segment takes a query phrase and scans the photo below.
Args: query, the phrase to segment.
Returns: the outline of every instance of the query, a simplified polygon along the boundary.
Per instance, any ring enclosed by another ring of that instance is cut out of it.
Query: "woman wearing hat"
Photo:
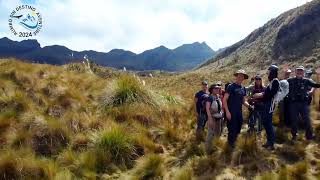
[[[217,138],[221,135],[221,126],[223,118],[223,109],[222,102],[220,98],[221,85],[219,84],[214,84],[210,86],[209,90],[210,94],[208,98],[207,97],[206,107],[206,111],[208,119],[208,130],[207,137],[205,145],[207,153],[210,154],[211,148],[211,142],[214,136]]]
[[[257,93],[261,93],[265,91],[265,87],[264,87],[261,75],[260,76],[259,74],[254,77],[254,85],[251,86],[247,88],[247,91],[249,91],[249,97],[250,97],[248,101],[250,105],[254,106],[254,111],[250,112],[249,120],[248,122],[249,128],[249,132],[253,132],[257,131],[255,129],[256,122],[258,123],[257,128],[258,134],[260,134],[262,130],[262,119],[261,119],[263,112],[264,108],[264,104],[262,100],[260,99],[255,99],[254,100],[253,95]]]
[[[228,135],[228,142],[231,147],[234,147],[238,134],[240,133],[243,121],[242,106],[243,105],[247,106],[249,108],[253,108],[245,99],[246,95],[246,91],[245,87],[241,86],[244,80],[249,78],[249,77],[244,70],[238,70],[234,75],[236,79],[235,78],[235,82],[231,84],[227,87],[225,95],[223,100],[225,105],[225,110],[227,119]]]

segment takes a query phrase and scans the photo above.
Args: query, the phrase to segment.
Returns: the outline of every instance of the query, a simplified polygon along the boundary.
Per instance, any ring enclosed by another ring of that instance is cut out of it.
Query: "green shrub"
[[[153,98],[150,92],[145,88],[143,86],[136,78],[130,75],[122,75],[116,82],[115,87],[111,93],[112,94],[107,94],[103,102],[103,106],[121,106],[121,105],[130,103],[139,102],[151,105],[156,105],[156,103]]]
[[[103,166],[107,165],[107,163],[111,162],[115,164],[116,165],[128,167],[132,167],[134,160],[136,157],[136,151],[133,138],[126,132],[122,129],[118,127],[116,127],[111,130],[106,130],[98,133],[93,136],[94,147],[96,151],[97,157],[97,161],[99,161],[97,164],[100,170]]]

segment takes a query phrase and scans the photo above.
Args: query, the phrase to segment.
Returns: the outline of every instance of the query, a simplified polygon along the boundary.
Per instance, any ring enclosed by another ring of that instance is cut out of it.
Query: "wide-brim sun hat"
[[[299,66],[295,69],[297,70],[301,70],[304,71],[305,70],[304,66]]]
[[[221,87],[223,83],[220,81],[216,81],[218,82],[214,83]]]
[[[244,71],[246,70],[241,69],[239,70],[235,73],[234,72],[234,76],[238,76],[236,75],[240,74],[244,75],[244,78],[247,79],[249,78],[249,75]]]

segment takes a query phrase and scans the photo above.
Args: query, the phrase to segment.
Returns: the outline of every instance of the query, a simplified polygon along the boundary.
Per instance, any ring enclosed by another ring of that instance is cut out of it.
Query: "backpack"
[[[200,105],[201,103],[200,109],[200,113],[202,113],[206,114],[206,104],[207,100],[209,97],[209,95],[207,94],[203,94],[200,98],[200,103],[201,101]]]
[[[223,118],[222,103],[220,99],[216,98],[215,97],[212,103],[211,102],[211,106],[210,108],[211,114],[213,117],[214,118],[217,120],[219,120]]]
[[[275,79],[273,80],[272,81],[270,85],[271,90],[272,89],[272,85],[275,80],[280,82],[279,83],[279,88],[277,92],[273,98],[272,100],[272,104],[270,109],[270,113],[274,112],[275,106],[287,96],[289,92],[289,84],[287,80],[282,80],[280,81],[277,79]]]

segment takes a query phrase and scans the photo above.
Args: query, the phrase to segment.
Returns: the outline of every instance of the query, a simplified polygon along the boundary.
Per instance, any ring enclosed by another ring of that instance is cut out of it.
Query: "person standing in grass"
[[[297,138],[298,128],[298,119],[300,114],[301,116],[303,121],[304,121],[306,133],[305,136],[307,140],[311,140],[315,137],[313,137],[313,132],[312,125],[310,117],[310,111],[309,96],[310,90],[309,92],[310,87],[316,88],[320,88],[320,84],[318,84],[312,80],[304,77],[304,72],[305,70],[303,66],[300,66],[296,68],[296,76],[292,78],[288,79],[289,85],[289,96],[288,94],[289,102],[289,110],[290,114],[291,126],[292,139],[294,142]],[[320,75],[320,69],[316,71],[319,78]]]
[[[246,105],[249,109],[253,109],[246,100],[246,91],[245,87],[241,86],[244,80],[249,78],[249,77],[244,70],[238,70],[234,75],[236,78],[235,82],[229,85],[226,90],[223,101],[224,101],[225,107],[225,111],[227,119],[228,135],[228,142],[231,147],[234,147],[238,134],[240,133],[243,122],[242,105]]]
[[[288,96],[286,96],[283,100],[279,102],[279,123],[280,127],[287,126],[285,127],[290,127],[290,122],[289,107]],[[292,71],[288,68],[290,67],[285,67],[284,76],[282,79],[283,80],[288,80],[290,77]]]
[[[211,144],[213,137],[217,137],[216,138],[220,137],[221,133],[221,126],[223,119],[223,111],[222,102],[220,98],[221,86],[220,84],[214,84],[210,86],[209,90],[210,94],[206,102],[206,111],[208,119],[208,131],[205,145],[207,153],[210,154],[211,152]]]
[[[256,75],[254,78],[254,84],[248,87],[247,89],[249,96],[250,97],[248,102],[249,102],[250,105],[254,106],[254,111],[250,112],[250,114],[248,124],[249,128],[249,132],[256,132],[256,129],[259,135],[260,134],[262,130],[262,116],[264,108],[264,103],[260,100],[262,99],[255,99],[254,100],[253,95],[257,93],[261,93],[265,91],[265,88],[263,84],[261,75]],[[257,122],[257,129],[254,128]]]
[[[208,85],[207,81],[202,81],[201,85],[202,87],[202,89],[198,92],[195,94],[194,101],[196,109],[197,123],[196,133],[196,137],[198,141],[200,141],[202,136],[203,130],[204,130],[207,119],[206,113],[205,110],[205,101],[208,96],[209,92],[208,91]]]
[[[264,92],[253,95],[254,100],[255,99],[261,99],[264,103],[263,117],[262,118],[263,125],[266,131],[267,137],[267,142],[262,146],[265,148],[269,150],[274,150],[275,134],[272,122],[272,119],[275,106],[274,102],[274,98],[278,92],[280,87],[280,82],[278,79],[278,70],[279,68],[275,65],[271,65],[268,69],[269,73],[268,75],[268,79],[270,83],[267,87]]]

